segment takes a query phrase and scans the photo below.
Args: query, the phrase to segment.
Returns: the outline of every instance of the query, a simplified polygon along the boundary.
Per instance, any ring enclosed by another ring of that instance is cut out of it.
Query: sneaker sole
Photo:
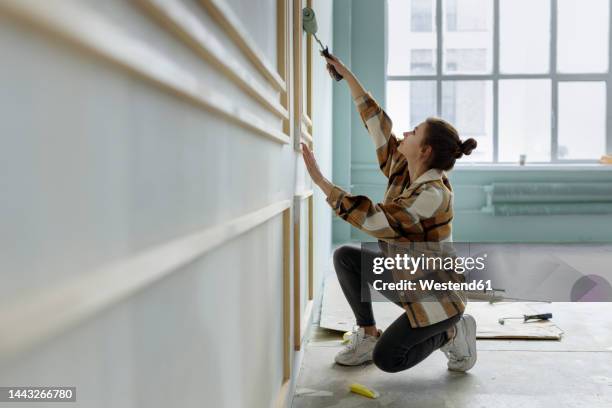
[[[355,362],[347,363],[349,362],[342,362],[335,359],[334,361],[338,364],[344,366],[356,366],[361,365],[368,362],[371,362],[372,360],[371,355],[370,357],[363,360],[359,360]],[[370,353],[366,353],[366,356],[368,354],[372,354]],[[363,356],[364,358],[365,356],[365,355]]]
[[[471,357],[467,360],[468,362],[466,366],[461,369],[453,369],[449,367],[449,370],[452,371],[464,372],[470,370],[475,364],[477,360],[476,335],[476,323],[474,318],[470,315],[464,314],[464,318],[466,321],[466,334],[469,339],[475,339],[472,341],[468,341],[468,350]]]

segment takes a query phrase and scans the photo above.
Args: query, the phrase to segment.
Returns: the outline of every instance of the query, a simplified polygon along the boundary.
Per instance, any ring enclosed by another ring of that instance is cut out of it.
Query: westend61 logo
[[[485,269],[485,260],[487,253],[477,257],[454,257],[426,256],[423,254],[417,257],[413,257],[406,254],[402,255],[398,254],[394,257],[378,257],[374,258],[373,267],[373,273],[378,274],[382,274],[387,269],[394,269],[408,271],[412,274],[415,274],[417,270],[440,270],[453,271],[456,273],[461,274],[475,270],[481,271]]]

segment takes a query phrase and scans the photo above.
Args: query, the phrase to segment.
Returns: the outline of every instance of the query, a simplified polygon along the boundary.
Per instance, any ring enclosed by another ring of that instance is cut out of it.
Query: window
[[[434,55],[433,50],[427,49],[412,49],[411,56],[410,69],[412,73],[417,73],[426,74],[434,71]]]
[[[416,32],[429,32],[433,31],[433,4],[432,0],[411,0],[411,31]]]
[[[612,118],[612,107],[609,101],[610,7],[607,0],[449,0],[388,0],[387,110],[394,121],[394,130],[399,134],[410,129],[430,116],[441,116],[457,128],[462,138],[474,137],[478,142],[478,148],[463,160],[494,163],[516,163],[523,154],[530,163],[594,161],[612,148],[612,138],[609,134],[607,117]]]

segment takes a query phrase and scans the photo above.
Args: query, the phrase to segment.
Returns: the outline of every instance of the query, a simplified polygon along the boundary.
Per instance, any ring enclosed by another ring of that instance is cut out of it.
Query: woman
[[[470,154],[477,142],[471,138],[461,142],[456,130],[446,121],[436,118],[428,118],[412,130],[403,133],[404,138],[400,140],[392,133],[392,122],[370,94],[366,91],[352,73],[337,57],[326,57],[328,71],[332,67],[345,78],[363,122],[374,142],[381,171],[389,179],[383,202],[376,204],[364,196],[354,196],[329,182],[321,173],[313,155],[306,145],[301,144],[306,167],[314,183],[320,187],[338,216],[377,239],[382,250],[395,243],[416,242],[451,242],[452,200],[452,189],[445,172],[452,169],[457,158]],[[439,348],[447,355],[449,370],[465,372],[476,363],[476,325],[473,317],[463,313],[467,301],[462,292],[448,291],[432,291],[424,294],[416,301],[393,301],[405,310],[384,332],[376,328],[368,285],[372,283],[371,277],[363,277],[361,272],[370,270],[375,257],[384,256],[384,252],[343,245],[334,252],[334,265],[341,287],[356,317],[357,328],[353,331],[347,346],[336,355],[335,362],[344,365],[358,365],[371,360],[381,369],[388,372],[396,372],[413,367]]]

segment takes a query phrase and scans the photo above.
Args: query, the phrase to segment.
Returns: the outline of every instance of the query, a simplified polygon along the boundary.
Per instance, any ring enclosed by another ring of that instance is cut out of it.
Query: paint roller
[[[303,28],[306,33],[313,35],[315,39],[319,44],[321,48],[321,54],[326,57],[330,58],[328,47],[323,45],[316,35],[318,28],[316,19],[314,11],[308,7],[304,7],[302,12],[302,16]],[[343,80],[343,76],[338,73],[332,65],[328,64],[328,70],[330,71],[330,75],[337,81]]]

